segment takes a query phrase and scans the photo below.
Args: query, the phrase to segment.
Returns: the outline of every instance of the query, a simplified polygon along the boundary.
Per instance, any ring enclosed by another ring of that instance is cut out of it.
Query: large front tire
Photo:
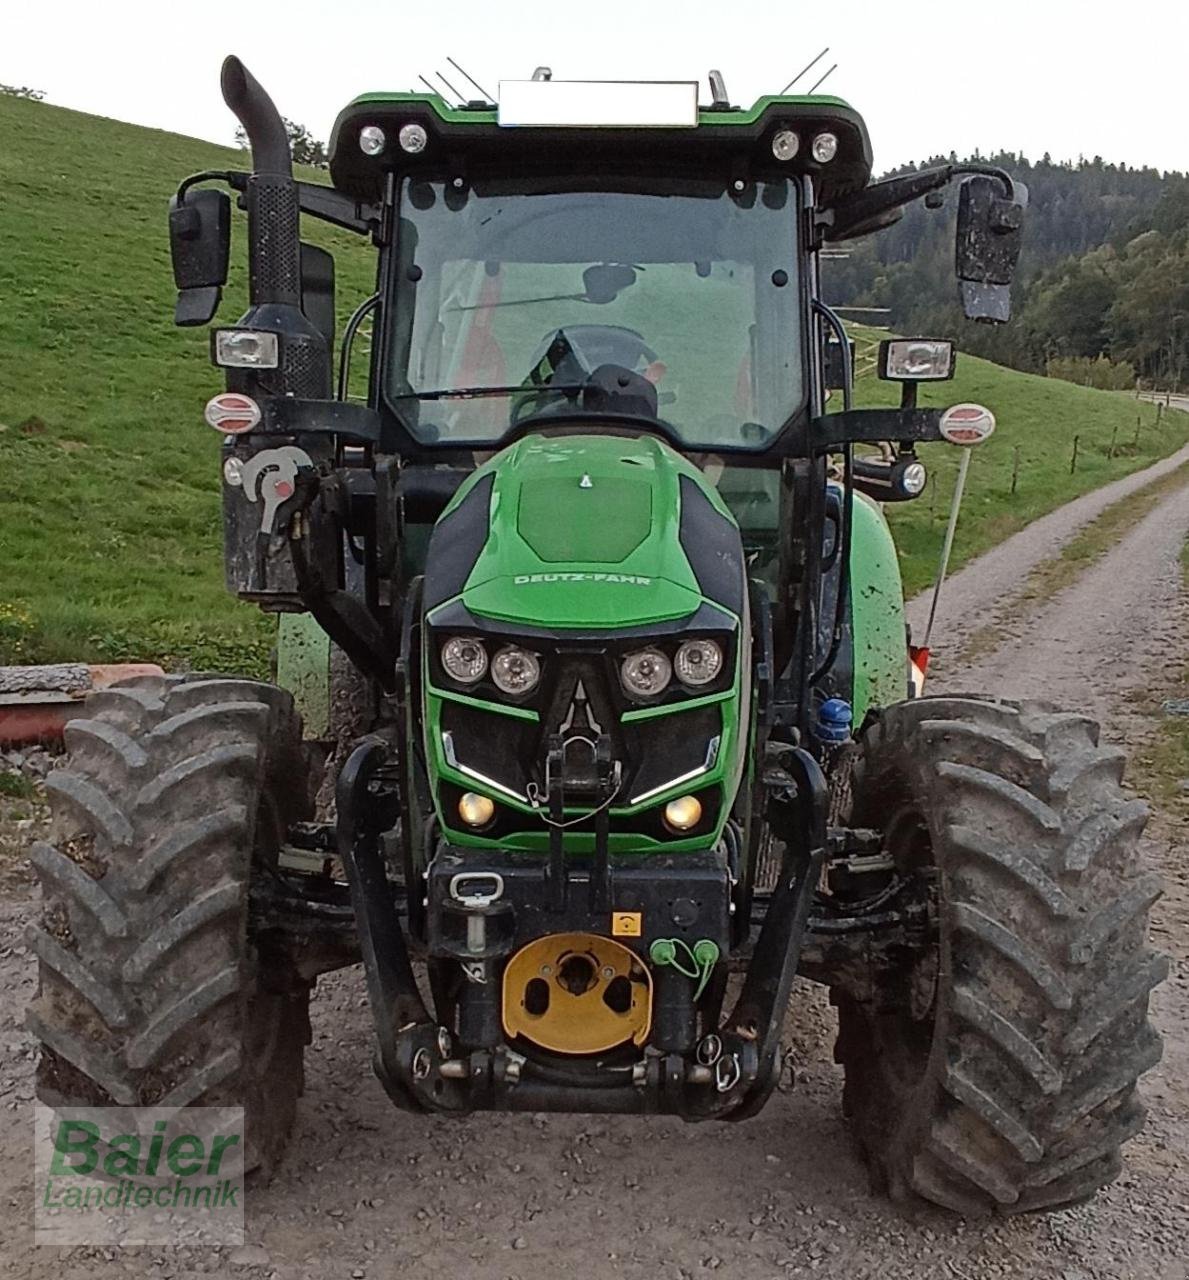
[[[270,1171],[283,1149],[303,1084],[302,1053],[309,1040],[308,986],[284,955],[261,953],[248,935],[249,878],[274,862],[288,825],[309,815],[308,773],[302,752],[300,721],[287,692],[257,682],[218,678],[150,677],[97,693],[86,704],[86,717],[66,726],[69,762],[46,779],[53,815],[51,842],[35,845],[31,858],[42,883],[43,914],[27,935],[40,963],[39,989],[26,1020],[41,1043],[37,1094],[47,1105],[243,1106],[247,1167]]]
[[[1120,1147],[1140,1129],[1144,1113],[1136,1091],[1137,1078],[1159,1060],[1162,1042],[1148,1020],[1148,993],[1167,974],[1167,961],[1147,947],[1149,910],[1160,892],[1159,879],[1141,866],[1137,847],[1147,809],[1121,792],[1122,752],[1099,746],[1096,724],[1043,706],[958,698],[926,698],[890,707],[861,736],[853,776],[851,824],[879,828],[902,873],[936,875],[937,945],[928,955],[881,983],[873,1000],[860,1001],[836,989],[840,1026],[837,1055],[846,1072],[844,1106],[877,1182],[895,1199],[928,1201],[968,1215],[1056,1209],[1084,1200],[1120,1173]]]

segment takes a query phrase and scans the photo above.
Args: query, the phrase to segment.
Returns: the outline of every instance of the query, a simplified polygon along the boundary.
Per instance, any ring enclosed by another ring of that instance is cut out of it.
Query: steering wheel
[[[625,326],[606,324],[581,324],[560,327],[582,367],[582,375],[588,375],[603,364],[615,364],[636,373],[658,361],[658,355],[638,332]],[[544,358],[557,335],[559,329],[555,328],[547,333],[534,353],[530,366],[535,368]],[[564,368],[556,375],[559,382],[570,381],[569,370]]]

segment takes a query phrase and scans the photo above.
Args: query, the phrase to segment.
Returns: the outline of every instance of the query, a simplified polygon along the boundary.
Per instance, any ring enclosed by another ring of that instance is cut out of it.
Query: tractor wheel
[[[937,945],[893,976],[878,979],[872,1000],[835,988],[840,1029],[835,1058],[845,1066],[844,1106],[878,1186],[899,1201],[918,1197],[966,1215],[1052,1210],[1083,1201],[1121,1172],[1120,1148],[1143,1124],[1136,1080],[1159,1060],[1162,1042],[1148,1020],[1149,993],[1167,974],[1167,960],[1148,948],[1148,920],[1161,883],[1141,865],[1137,845],[1148,811],[1121,791],[1123,754],[1099,745],[1095,723],[1042,705],[937,697],[896,704],[868,722],[855,754],[850,823],[879,829],[900,872],[934,876]]]
[[[309,987],[284,956],[259,953],[248,933],[248,893],[252,872],[274,863],[289,824],[307,817],[310,807],[299,717],[288,694],[265,684],[229,678],[147,677],[92,695],[85,716],[65,728],[70,760],[46,779],[53,815],[51,842],[34,845],[32,860],[43,886],[43,914],[27,935],[40,963],[39,991],[26,1020],[42,1045],[36,1085],[40,1099],[51,1106],[243,1106],[247,1167],[268,1173],[281,1154],[303,1085],[302,1051],[309,1040]]]

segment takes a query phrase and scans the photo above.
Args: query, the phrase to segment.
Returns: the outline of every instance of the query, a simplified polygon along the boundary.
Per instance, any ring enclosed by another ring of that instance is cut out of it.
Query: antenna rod
[[[810,62],[782,89],[781,94],[787,93],[805,74],[829,52],[829,47],[827,46]]]
[[[969,467],[972,450],[967,447],[961,456],[948,522],[935,583],[931,606],[922,647],[928,650],[941,593],[946,577]]]
[[[436,96],[441,96],[440,90],[436,87],[425,77],[419,74],[418,78],[421,82],[430,92]]]
[[[450,91],[455,97],[459,103],[466,103],[466,96],[462,94],[439,72],[435,71],[435,75]]]
[[[494,102],[497,100],[490,94],[457,62],[447,54],[447,61],[468,81],[479,91],[485,101]]]
[[[826,71],[812,87],[809,91],[809,95],[813,95],[824,81],[837,69],[838,64],[835,63]]]

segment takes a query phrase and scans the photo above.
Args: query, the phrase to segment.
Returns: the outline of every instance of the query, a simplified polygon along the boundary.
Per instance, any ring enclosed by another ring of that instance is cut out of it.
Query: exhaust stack
[[[253,168],[246,194],[249,235],[249,296],[253,306],[273,304],[301,308],[299,199],[284,122],[271,98],[236,56],[227,56],[222,67],[221,86],[224,100],[246,130],[251,148]],[[301,395],[297,388],[286,389]]]

